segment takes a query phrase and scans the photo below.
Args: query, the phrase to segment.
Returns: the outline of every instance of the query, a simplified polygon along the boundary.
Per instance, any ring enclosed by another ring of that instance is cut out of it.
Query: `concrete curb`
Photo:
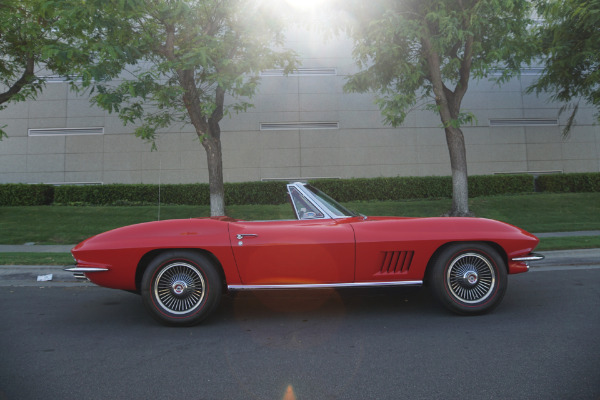
[[[559,232],[534,233],[538,238],[559,237],[565,237],[588,236],[600,236],[600,231],[596,230],[592,231],[581,231]]]
[[[0,253],[22,252],[25,253],[40,253],[44,252],[55,253],[70,253],[71,249],[76,245],[44,245],[27,244],[23,245],[0,245]]]

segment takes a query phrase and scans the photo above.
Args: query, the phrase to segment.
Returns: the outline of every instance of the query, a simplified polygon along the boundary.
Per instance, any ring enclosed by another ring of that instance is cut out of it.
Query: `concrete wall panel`
[[[348,74],[358,71],[351,57],[352,41],[336,38],[324,42],[318,33],[297,28],[286,45],[300,53],[303,68],[333,68],[334,74],[312,75],[298,71],[289,76],[264,76],[255,97],[248,100],[256,105],[246,112],[225,117],[221,122],[225,181],[235,182],[265,179],[313,177],[366,177],[385,176],[450,175],[449,154],[439,116],[423,108],[434,99],[425,99],[409,113],[401,126],[394,128],[385,124],[372,94],[344,93],[343,88]],[[151,146],[133,135],[135,125],[124,126],[118,116],[90,106],[86,96],[71,92],[65,83],[49,84],[38,100],[12,104],[0,112],[0,125],[5,125],[10,138],[0,142],[0,182],[49,182],[188,183],[208,181],[206,154],[191,125],[179,123],[168,127],[157,136],[158,151],[151,152]],[[474,112],[478,122],[464,127],[469,174],[489,174],[497,172],[554,171],[577,172],[600,171],[600,128],[595,107],[582,102],[569,138],[563,138],[562,131],[569,115],[568,110],[558,117],[561,104],[548,102],[549,95],[526,94],[524,90],[538,78],[527,71],[524,75],[499,86],[487,79],[471,82],[462,106],[462,110]],[[104,127],[104,135],[28,136],[28,128],[77,128]],[[338,129],[319,129],[261,130],[261,123],[294,123],[299,122],[339,122]],[[559,119],[559,125],[531,126],[517,120],[524,119]],[[490,126],[490,119],[517,119],[513,126]],[[228,97],[227,105],[236,100]]]
[[[28,137],[17,137],[9,136],[8,138],[4,138],[0,144],[0,155],[27,155]]]
[[[76,172],[103,171],[103,153],[79,153],[77,154],[66,154],[65,157],[65,167],[64,165],[65,172]]]
[[[0,155],[0,174],[15,173],[21,173],[27,170],[27,157],[23,155]]]
[[[4,126],[3,131],[6,133],[8,137],[24,137],[28,136],[28,132],[29,120],[26,118],[10,118],[2,119],[0,116],[0,123]]]

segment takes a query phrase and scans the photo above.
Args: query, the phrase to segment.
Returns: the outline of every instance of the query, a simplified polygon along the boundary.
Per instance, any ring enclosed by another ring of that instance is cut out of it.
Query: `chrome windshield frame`
[[[298,220],[312,220],[335,219],[351,218],[354,215],[334,215],[325,204],[324,205],[320,198],[307,187],[308,183],[298,182],[287,184],[287,190],[291,200],[294,211]],[[292,194],[292,188],[296,189],[308,201],[323,215],[323,217],[309,218],[299,218],[297,205]]]

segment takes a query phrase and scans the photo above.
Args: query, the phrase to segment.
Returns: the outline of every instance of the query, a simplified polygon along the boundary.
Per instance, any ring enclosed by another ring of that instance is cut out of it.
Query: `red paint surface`
[[[144,256],[150,252],[171,249],[197,249],[213,255],[222,268],[227,285],[237,284],[336,283],[415,280],[422,280],[429,260],[440,247],[452,242],[466,241],[491,243],[500,250],[508,265],[509,273],[526,272],[525,263],[509,262],[510,258],[528,255],[538,243],[538,238],[520,229],[498,221],[474,218],[437,218],[356,217],[340,219],[248,222],[226,218],[171,220],[132,225],[100,234],[81,243],[71,250],[79,267],[105,267],[110,271],[85,274],[91,281],[102,286],[136,291],[136,273]],[[258,236],[237,239],[237,234],[254,234]]]

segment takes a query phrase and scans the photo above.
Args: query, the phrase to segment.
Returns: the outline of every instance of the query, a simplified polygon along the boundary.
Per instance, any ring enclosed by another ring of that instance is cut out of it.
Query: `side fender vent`
[[[382,273],[405,273],[409,271],[412,260],[413,259],[414,251],[390,251],[384,252],[384,256],[380,271]]]

